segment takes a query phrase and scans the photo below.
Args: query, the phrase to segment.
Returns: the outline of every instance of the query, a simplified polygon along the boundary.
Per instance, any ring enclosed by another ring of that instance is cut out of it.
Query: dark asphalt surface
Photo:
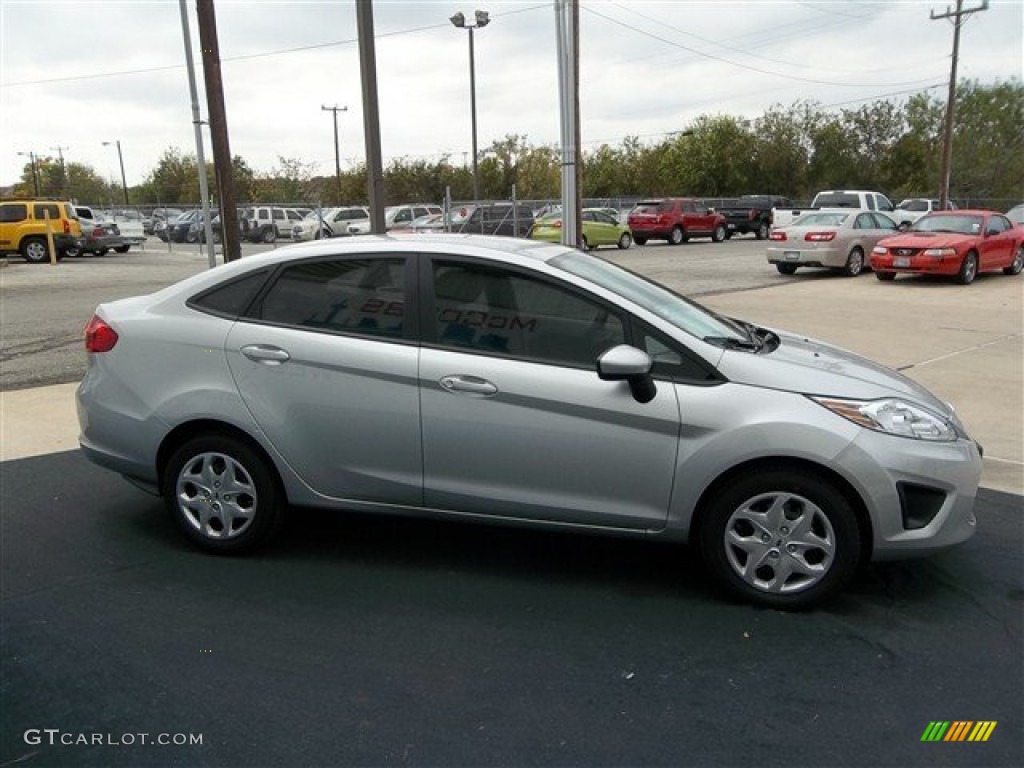
[[[73,452],[2,463],[2,766],[188,766],[1024,766],[1022,617],[1024,532],[1021,497],[981,491],[979,533],[968,545],[929,560],[869,567],[853,588],[823,611],[791,615],[733,603],[710,585],[694,555],[676,546],[475,526],[297,511],[281,540],[259,557],[232,560],[192,551],[153,499]],[[49,728],[73,739],[95,733],[117,741],[134,734],[203,734],[199,746],[98,745],[25,744],[24,731]],[[994,720],[999,722],[987,743],[920,743],[931,720]]]

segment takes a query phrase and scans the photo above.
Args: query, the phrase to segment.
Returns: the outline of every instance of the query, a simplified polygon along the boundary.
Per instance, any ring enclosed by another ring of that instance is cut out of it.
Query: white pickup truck
[[[894,209],[892,202],[882,193],[872,191],[854,190],[827,190],[817,193],[812,202],[810,208],[804,209],[783,208],[775,207],[772,212],[772,228],[787,226],[802,214],[815,210],[830,209],[852,209],[875,210],[891,213]]]

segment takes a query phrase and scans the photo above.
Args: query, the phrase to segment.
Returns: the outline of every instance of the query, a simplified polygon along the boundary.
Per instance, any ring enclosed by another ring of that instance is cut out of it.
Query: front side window
[[[272,209],[272,216],[274,220],[282,220],[286,218],[284,210],[279,209]]]
[[[625,343],[626,337],[622,317],[604,305],[568,288],[517,272],[472,264],[434,262],[434,280],[437,341],[442,345],[489,354],[504,355],[560,365],[591,368],[600,354],[611,347]]]
[[[1001,233],[1007,231],[1011,228],[1009,221],[1001,216],[993,215],[989,221],[987,231],[991,233]]]
[[[27,218],[28,212],[28,208],[26,204],[14,203],[0,205],[0,223],[11,223],[23,221]]]
[[[405,262],[404,258],[381,258],[328,260],[297,264],[284,269],[253,312],[253,318],[272,323],[333,332],[343,332],[402,339],[405,308]]]

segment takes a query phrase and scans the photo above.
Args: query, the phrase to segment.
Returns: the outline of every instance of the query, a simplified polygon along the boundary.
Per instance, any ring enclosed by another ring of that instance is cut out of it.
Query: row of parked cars
[[[772,229],[766,258],[781,274],[790,275],[805,267],[830,268],[852,278],[870,268],[880,281],[892,281],[899,274],[941,275],[954,277],[962,284],[970,284],[980,272],[1001,270],[1006,275],[1019,275],[1024,265],[1024,205],[1018,205],[1006,213],[980,209],[951,209],[926,211],[909,226],[896,213],[877,210],[829,208],[805,212],[788,225]]]

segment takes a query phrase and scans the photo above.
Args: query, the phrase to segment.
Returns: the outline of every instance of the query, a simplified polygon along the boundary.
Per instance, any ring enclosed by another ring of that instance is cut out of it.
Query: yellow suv
[[[19,253],[28,262],[37,264],[49,261],[46,215],[49,216],[58,258],[62,257],[68,250],[83,247],[84,240],[76,211],[70,202],[40,199],[0,201],[0,253]]]

